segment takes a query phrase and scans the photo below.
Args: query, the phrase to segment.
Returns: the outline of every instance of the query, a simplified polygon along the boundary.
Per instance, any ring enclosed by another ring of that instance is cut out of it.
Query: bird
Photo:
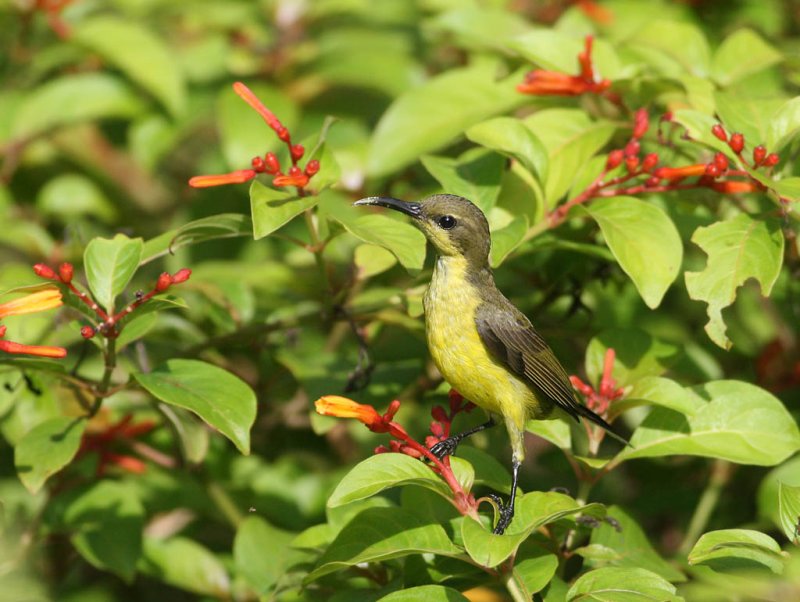
[[[495,425],[500,418],[505,424],[512,447],[512,484],[508,503],[499,503],[498,519],[492,533],[502,534],[513,519],[519,469],[526,453],[522,440],[528,418],[545,419],[557,408],[578,421],[582,417],[600,426],[621,442],[626,443],[603,418],[578,401],[566,371],[527,317],[510,302],[497,287],[489,262],[491,240],[488,222],[482,210],[466,198],[450,194],[436,194],[417,201],[410,202],[390,197],[374,196],[355,201],[355,205],[384,207],[407,215],[436,250],[437,255],[430,283],[423,298],[427,344],[433,360],[445,381],[464,397],[485,410],[490,416],[486,423],[447,438],[432,447],[430,451],[440,459],[453,453],[464,438]]]

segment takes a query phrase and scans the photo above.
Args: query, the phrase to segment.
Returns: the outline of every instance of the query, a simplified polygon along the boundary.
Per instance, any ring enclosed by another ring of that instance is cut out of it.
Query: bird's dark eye
[[[446,230],[452,229],[456,225],[457,221],[453,216],[449,215],[445,215],[437,219],[438,225],[442,228]]]

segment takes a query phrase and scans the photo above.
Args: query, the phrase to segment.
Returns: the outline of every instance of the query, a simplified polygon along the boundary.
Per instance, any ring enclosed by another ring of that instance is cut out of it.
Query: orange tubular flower
[[[578,59],[580,71],[578,75],[569,75],[559,72],[544,70],[533,70],[526,75],[525,82],[517,86],[517,90],[522,93],[536,95],[578,96],[586,93],[602,94],[612,85],[610,80],[600,78],[595,71],[591,56],[593,41],[593,36],[587,36],[585,40],[585,50],[578,55]]]
[[[704,175],[706,171],[706,164],[694,164],[676,168],[664,167],[657,169],[654,173],[655,176],[662,179],[673,180],[681,178]]]
[[[9,316],[29,314],[56,308],[62,305],[62,297],[59,289],[49,288],[7,302],[0,305],[0,318]],[[54,358],[62,358],[66,356],[66,349],[60,347],[27,345],[10,341],[2,340],[6,333],[7,327],[0,325],[0,351],[11,354],[20,354]]]
[[[256,176],[256,171],[251,169],[239,170],[225,174],[215,175],[203,175],[190,178],[189,185],[195,188],[201,188],[232,184],[238,184],[246,182],[252,179]]]
[[[322,415],[344,418],[356,418],[368,427],[381,423],[382,417],[372,406],[358,403],[350,399],[338,396],[323,396],[315,402],[315,407],[317,412]]]

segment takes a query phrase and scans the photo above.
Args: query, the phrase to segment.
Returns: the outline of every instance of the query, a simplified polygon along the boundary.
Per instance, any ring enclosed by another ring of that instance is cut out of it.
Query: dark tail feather
[[[576,404],[577,413],[604,429],[612,438],[628,447],[634,447],[626,439],[616,433],[611,425],[600,416],[590,409],[582,404]]]

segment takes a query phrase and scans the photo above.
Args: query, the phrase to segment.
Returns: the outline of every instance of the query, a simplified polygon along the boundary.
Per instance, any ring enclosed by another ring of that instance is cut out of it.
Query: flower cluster
[[[191,275],[191,269],[183,268],[172,274],[164,272],[159,276],[153,289],[147,293],[137,292],[135,300],[116,314],[109,314],[102,308],[88,295],[76,287],[73,281],[74,269],[71,263],[61,263],[57,271],[44,264],[36,264],[33,268],[35,273],[42,278],[56,281],[62,284],[93,312],[95,313],[98,319],[97,323],[93,326],[86,325],[81,328],[81,335],[88,340],[98,333],[108,338],[117,338],[121,331],[120,321],[156,295],[167,291],[172,285],[180,284],[188,280]]]
[[[83,436],[78,453],[78,458],[91,453],[97,454],[98,458],[96,473],[98,477],[103,476],[111,466],[115,466],[124,471],[137,474],[145,473],[146,467],[145,461],[132,455],[119,453],[114,450],[120,443],[131,446],[135,439],[150,432],[157,426],[153,420],[146,420],[132,425],[133,415],[127,414],[117,422],[107,426],[93,431],[87,431]]]
[[[525,81],[517,86],[518,91],[525,94],[540,95],[576,96],[588,93],[599,94],[605,93],[611,85],[612,81],[600,77],[596,71],[591,57],[593,42],[593,36],[585,36],[585,50],[578,55],[579,75],[570,75],[560,72],[545,70],[532,70],[525,76]]]
[[[603,418],[607,418],[609,409],[612,402],[620,398],[624,395],[623,389],[618,387],[615,380],[612,376],[613,368],[615,360],[615,350],[612,348],[608,348],[605,354],[603,371],[599,387],[596,389],[583,381],[577,376],[570,376],[570,380],[573,386],[582,394],[586,397],[586,405],[592,410]]]
[[[361,404],[347,398],[336,396],[323,396],[315,402],[316,411],[322,415],[357,419],[373,432],[380,433],[388,433],[394,438],[388,446],[380,445],[375,450],[376,454],[394,452],[429,461],[431,469],[443,479],[453,492],[453,504],[463,514],[475,515],[477,507],[476,499],[459,483],[450,466],[449,458],[440,459],[431,453],[430,447],[449,434],[452,417],[462,411],[470,411],[474,406],[456,393],[451,391],[450,400],[450,411],[449,416],[440,405],[432,411],[434,421],[431,426],[432,436],[426,440],[427,446],[415,441],[400,424],[394,421],[394,417],[400,407],[400,401],[393,400],[386,412],[382,415],[371,405]]]
[[[62,306],[62,293],[56,288],[46,288],[40,291],[0,304],[0,319],[10,316],[37,313]],[[3,339],[8,328],[4,325],[0,325],[0,351],[10,354],[20,354],[54,358],[64,358],[67,353],[65,348],[50,346],[27,345]]]
[[[189,179],[189,186],[200,188],[247,182],[262,173],[273,176],[272,184],[277,187],[286,187],[295,186],[301,194],[312,177],[318,173],[320,168],[319,160],[309,160],[303,169],[298,164],[305,154],[305,148],[300,144],[293,143],[290,132],[280,121],[258,98],[244,83],[236,82],[233,86],[234,91],[260,115],[277,136],[288,148],[291,165],[287,171],[283,173],[278,157],[272,152],[267,152],[263,157],[257,156],[252,159],[250,168],[237,170],[226,174],[196,176]]]

